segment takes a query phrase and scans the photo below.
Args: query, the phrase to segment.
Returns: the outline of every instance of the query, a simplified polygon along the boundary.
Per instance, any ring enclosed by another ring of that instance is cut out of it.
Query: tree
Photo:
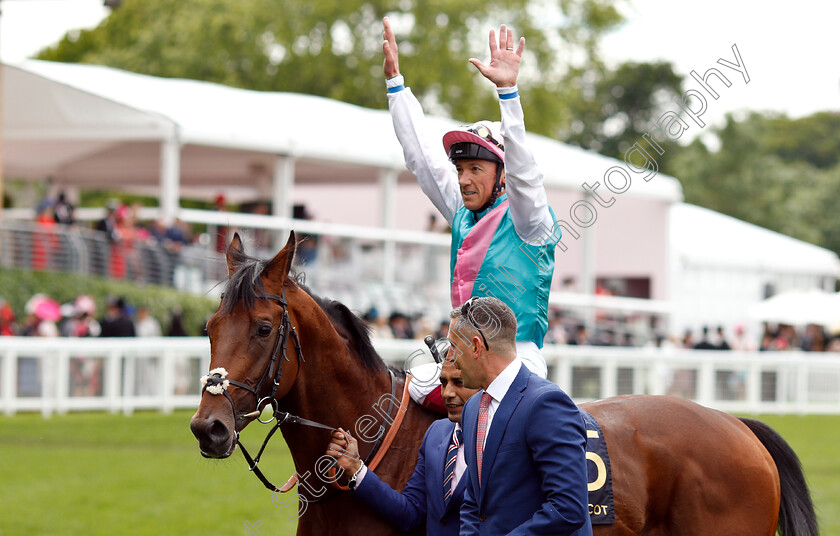
[[[820,112],[809,116],[798,119],[790,119],[783,115],[779,116],[771,116],[766,119],[767,127],[764,133],[763,142],[769,151],[787,161],[806,162],[818,168],[828,168],[837,164],[840,159],[840,114],[833,112]]]
[[[724,127],[712,130],[720,144],[720,150],[710,151],[699,138],[678,151],[665,171],[681,179],[686,201],[840,252],[840,215],[833,206],[840,195],[840,183],[837,179],[840,165],[835,162],[833,167],[826,167],[831,161],[830,155],[840,151],[840,139],[834,137],[833,148],[826,143],[822,128],[814,128],[807,134],[812,125],[832,124],[837,114],[820,113],[794,121],[783,116],[769,116],[753,113],[740,121],[728,114]]]
[[[570,103],[575,117],[568,132],[560,136],[566,141],[611,157],[619,158],[650,129],[651,124],[667,110],[672,110],[674,99],[681,94],[682,76],[675,73],[671,64],[666,62],[650,63],[630,63],[620,64],[616,69],[593,69],[575,77],[582,89],[574,95],[578,98]],[[660,165],[673,153],[666,150]],[[675,145],[660,142],[670,148]]]
[[[95,29],[66,35],[56,46],[40,52],[39,59],[102,64],[156,76],[199,79],[256,90],[286,91],[319,95],[369,107],[384,107],[381,46],[382,16],[389,15],[400,45],[401,67],[416,94],[430,111],[468,120],[499,117],[498,103],[487,83],[466,60],[471,56],[487,57],[487,31],[504,21],[529,40],[521,78],[528,97],[524,101],[531,131],[550,134],[571,120],[566,104],[573,90],[566,80],[570,67],[597,63],[597,44],[601,35],[621,21],[613,0],[344,0],[340,2],[324,0],[185,0],[127,0]]]

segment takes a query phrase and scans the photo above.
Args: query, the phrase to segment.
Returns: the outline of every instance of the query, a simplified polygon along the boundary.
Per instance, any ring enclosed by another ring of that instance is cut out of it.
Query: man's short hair
[[[455,329],[460,333],[474,333],[478,336],[486,338],[489,348],[496,352],[503,350],[515,350],[517,324],[515,314],[504,302],[494,297],[474,297],[450,312],[450,318],[455,319]]]

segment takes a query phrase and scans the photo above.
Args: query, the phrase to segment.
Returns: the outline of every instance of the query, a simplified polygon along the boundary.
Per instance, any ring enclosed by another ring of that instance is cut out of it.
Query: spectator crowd
[[[555,309],[550,312],[544,345],[626,346],[667,347],[706,350],[776,351],[797,350],[813,352],[840,351],[840,333],[832,333],[822,326],[764,325],[760,337],[749,336],[744,325],[736,325],[730,335],[723,326],[686,329],[681,336],[666,336],[652,324],[646,330],[630,325],[635,319],[628,315],[597,313],[593,324],[588,325],[572,312]],[[103,251],[94,252],[103,262],[97,264],[100,275],[172,285],[173,269],[183,248],[195,241],[190,227],[180,220],[168,226],[161,220],[144,222],[139,218],[140,203],[127,204],[113,199],[106,202],[104,217],[92,226],[108,238],[101,246]],[[75,336],[152,336],[162,334],[157,320],[150,316],[148,310],[133,307],[115,297],[101,317],[96,318],[94,300],[81,295],[75,302],[58,306],[59,318],[48,320],[28,311],[18,322],[8,304],[0,305],[0,335]],[[362,317],[368,322],[374,338],[421,339],[427,335],[445,337],[449,319],[436,320],[425,315],[394,311],[385,316],[372,306]],[[36,223],[40,228],[51,229],[59,225],[73,227],[80,226],[74,215],[74,207],[65,194],[60,192],[53,197],[47,197],[37,207]],[[31,261],[34,269],[49,269],[49,251],[57,246],[48,238],[36,236],[33,240]],[[315,237],[302,241],[298,254],[311,263],[315,254]],[[168,320],[169,326],[163,334],[174,335],[183,332],[180,315],[175,314]],[[229,229],[218,227],[215,250],[224,251]],[[242,211],[268,214],[268,204],[258,203],[253,206],[242,206]],[[257,248],[267,248],[270,242],[263,231],[254,235]],[[214,201],[214,210],[226,211],[226,199],[220,194]],[[295,207],[294,218],[311,219],[311,215],[300,205]],[[160,258],[142,253],[138,245],[152,246]],[[571,291],[574,283],[566,278],[560,291]],[[428,224],[428,230],[438,230],[434,215]],[[596,289],[597,294],[615,294],[600,285]],[[163,267],[162,274],[150,279],[149,275]]]
[[[665,336],[652,329],[640,336],[632,330],[630,322],[615,316],[596,315],[595,329],[590,329],[575,315],[553,310],[549,317],[549,324],[544,340],[544,345],[563,345],[677,348],[703,350],[770,351],[800,350],[809,352],[840,351],[840,332],[832,334],[825,328],[814,324],[799,328],[795,326],[764,324],[761,338],[750,337],[744,325],[736,325],[731,337],[723,326],[702,326],[696,333],[690,329],[685,330],[682,336]],[[446,337],[449,323],[446,318],[437,323],[424,314],[408,314],[396,311],[385,317],[373,306],[362,316],[370,328],[372,337],[383,339],[422,339],[429,334],[438,339]]]
[[[106,302],[106,309],[101,315],[97,315],[96,303],[93,297],[88,295],[79,295],[75,299],[63,304],[43,294],[36,294],[25,303],[22,318],[18,318],[10,304],[0,297],[0,336],[75,337],[133,337],[186,336],[181,310],[175,310],[170,313],[164,328],[145,306],[136,307],[128,303],[121,297],[109,297]]]
[[[88,228],[101,234],[88,245],[91,269],[97,275],[120,279],[127,279],[172,285],[174,268],[178,263],[182,250],[195,240],[190,227],[179,219],[168,225],[162,220],[142,221],[140,217],[141,202],[129,204],[113,199],[106,201],[104,217],[90,225],[78,221],[75,216],[75,209],[63,192],[54,197],[46,197],[36,207],[35,228],[29,245],[30,265],[34,270],[65,269],[70,256],[63,246],[62,236],[55,231],[74,232]]]

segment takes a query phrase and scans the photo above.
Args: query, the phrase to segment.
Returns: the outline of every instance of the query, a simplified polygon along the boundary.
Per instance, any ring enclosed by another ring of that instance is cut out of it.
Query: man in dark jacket
[[[121,298],[111,298],[108,300],[106,313],[100,321],[101,332],[100,337],[136,337],[135,325],[126,313],[125,300]]]
[[[358,456],[357,441],[343,430],[334,433],[327,454],[336,457],[338,464],[354,483],[353,494],[402,531],[407,531],[418,526],[426,520],[426,535],[454,536],[459,534],[460,520],[460,510],[466,486],[466,466],[460,422],[463,405],[477,390],[465,387],[458,369],[448,363],[443,366],[440,377],[443,400],[447,410],[448,418],[435,421],[426,432],[418,457],[414,472],[402,492],[397,492],[366,468]]]

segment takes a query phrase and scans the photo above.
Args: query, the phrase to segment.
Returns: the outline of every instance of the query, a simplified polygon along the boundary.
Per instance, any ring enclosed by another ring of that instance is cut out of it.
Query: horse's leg
[[[773,536],[776,532],[779,497],[778,479],[773,465],[769,463],[764,454],[743,430],[724,434],[726,439],[698,440],[697,450],[693,452],[676,478],[669,515],[663,519],[666,534],[685,536],[703,536],[711,534],[723,536]]]

